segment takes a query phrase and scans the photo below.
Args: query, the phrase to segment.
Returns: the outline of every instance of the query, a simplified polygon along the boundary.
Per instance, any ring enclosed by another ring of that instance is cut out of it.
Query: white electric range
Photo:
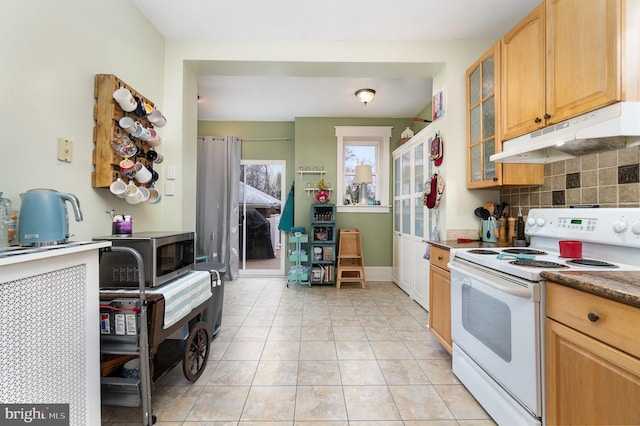
[[[543,416],[543,379],[542,362],[544,345],[543,322],[545,316],[544,295],[544,281],[540,277],[541,271],[640,271],[640,208],[578,208],[572,209],[561,208],[557,209],[531,209],[527,219],[525,233],[531,242],[528,247],[501,247],[477,249],[452,249],[450,262],[453,357],[453,371],[498,424],[541,424]],[[582,258],[572,259],[559,257],[559,244],[560,240],[578,240],[582,242]]]

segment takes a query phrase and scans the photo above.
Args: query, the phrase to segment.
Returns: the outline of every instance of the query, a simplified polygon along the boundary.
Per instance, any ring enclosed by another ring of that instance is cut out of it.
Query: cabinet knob
[[[441,260],[442,262],[443,258],[442,256],[438,256],[437,258],[440,262]]]
[[[495,183],[496,181],[497,183],[498,179],[497,177],[493,177],[492,179]]]
[[[543,120],[539,117],[536,117],[534,121],[535,123],[539,123]]]
[[[547,113],[544,115],[544,119],[547,120],[551,117],[551,115]]]
[[[596,314],[592,312],[589,312],[587,316],[588,320],[595,323],[596,322],[599,320],[599,316]]]

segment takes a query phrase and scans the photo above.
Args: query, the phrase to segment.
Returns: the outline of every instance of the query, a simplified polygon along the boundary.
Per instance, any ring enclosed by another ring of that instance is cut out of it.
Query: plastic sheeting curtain
[[[198,138],[197,149],[196,227],[198,254],[203,254],[209,256],[209,262],[220,262],[226,266],[226,277],[230,279],[237,279],[239,264],[239,204],[238,200],[240,175],[241,140],[233,136],[228,136],[221,138],[207,136]]]

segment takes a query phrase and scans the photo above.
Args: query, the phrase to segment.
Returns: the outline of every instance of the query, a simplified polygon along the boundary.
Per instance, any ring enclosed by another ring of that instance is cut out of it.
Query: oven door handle
[[[475,274],[469,270],[460,268],[449,262],[448,266],[450,270],[459,272],[464,276],[462,281],[471,286],[473,286],[471,280],[474,279],[481,282],[483,284],[510,295],[528,299],[533,299],[533,295],[530,289],[521,287],[516,284],[513,286],[508,286],[500,284],[493,280],[488,280]]]

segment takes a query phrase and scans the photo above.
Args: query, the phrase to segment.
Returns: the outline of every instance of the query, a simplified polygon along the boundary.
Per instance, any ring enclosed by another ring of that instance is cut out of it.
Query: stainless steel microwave
[[[175,278],[192,270],[195,259],[195,232],[139,232],[128,235],[117,235],[94,237],[94,241],[110,241],[113,246],[123,246],[132,248],[139,252],[143,260],[145,287],[155,287]],[[138,280],[138,265],[134,256],[125,252],[106,252],[101,253],[99,269],[100,288],[116,288],[139,287]]]

